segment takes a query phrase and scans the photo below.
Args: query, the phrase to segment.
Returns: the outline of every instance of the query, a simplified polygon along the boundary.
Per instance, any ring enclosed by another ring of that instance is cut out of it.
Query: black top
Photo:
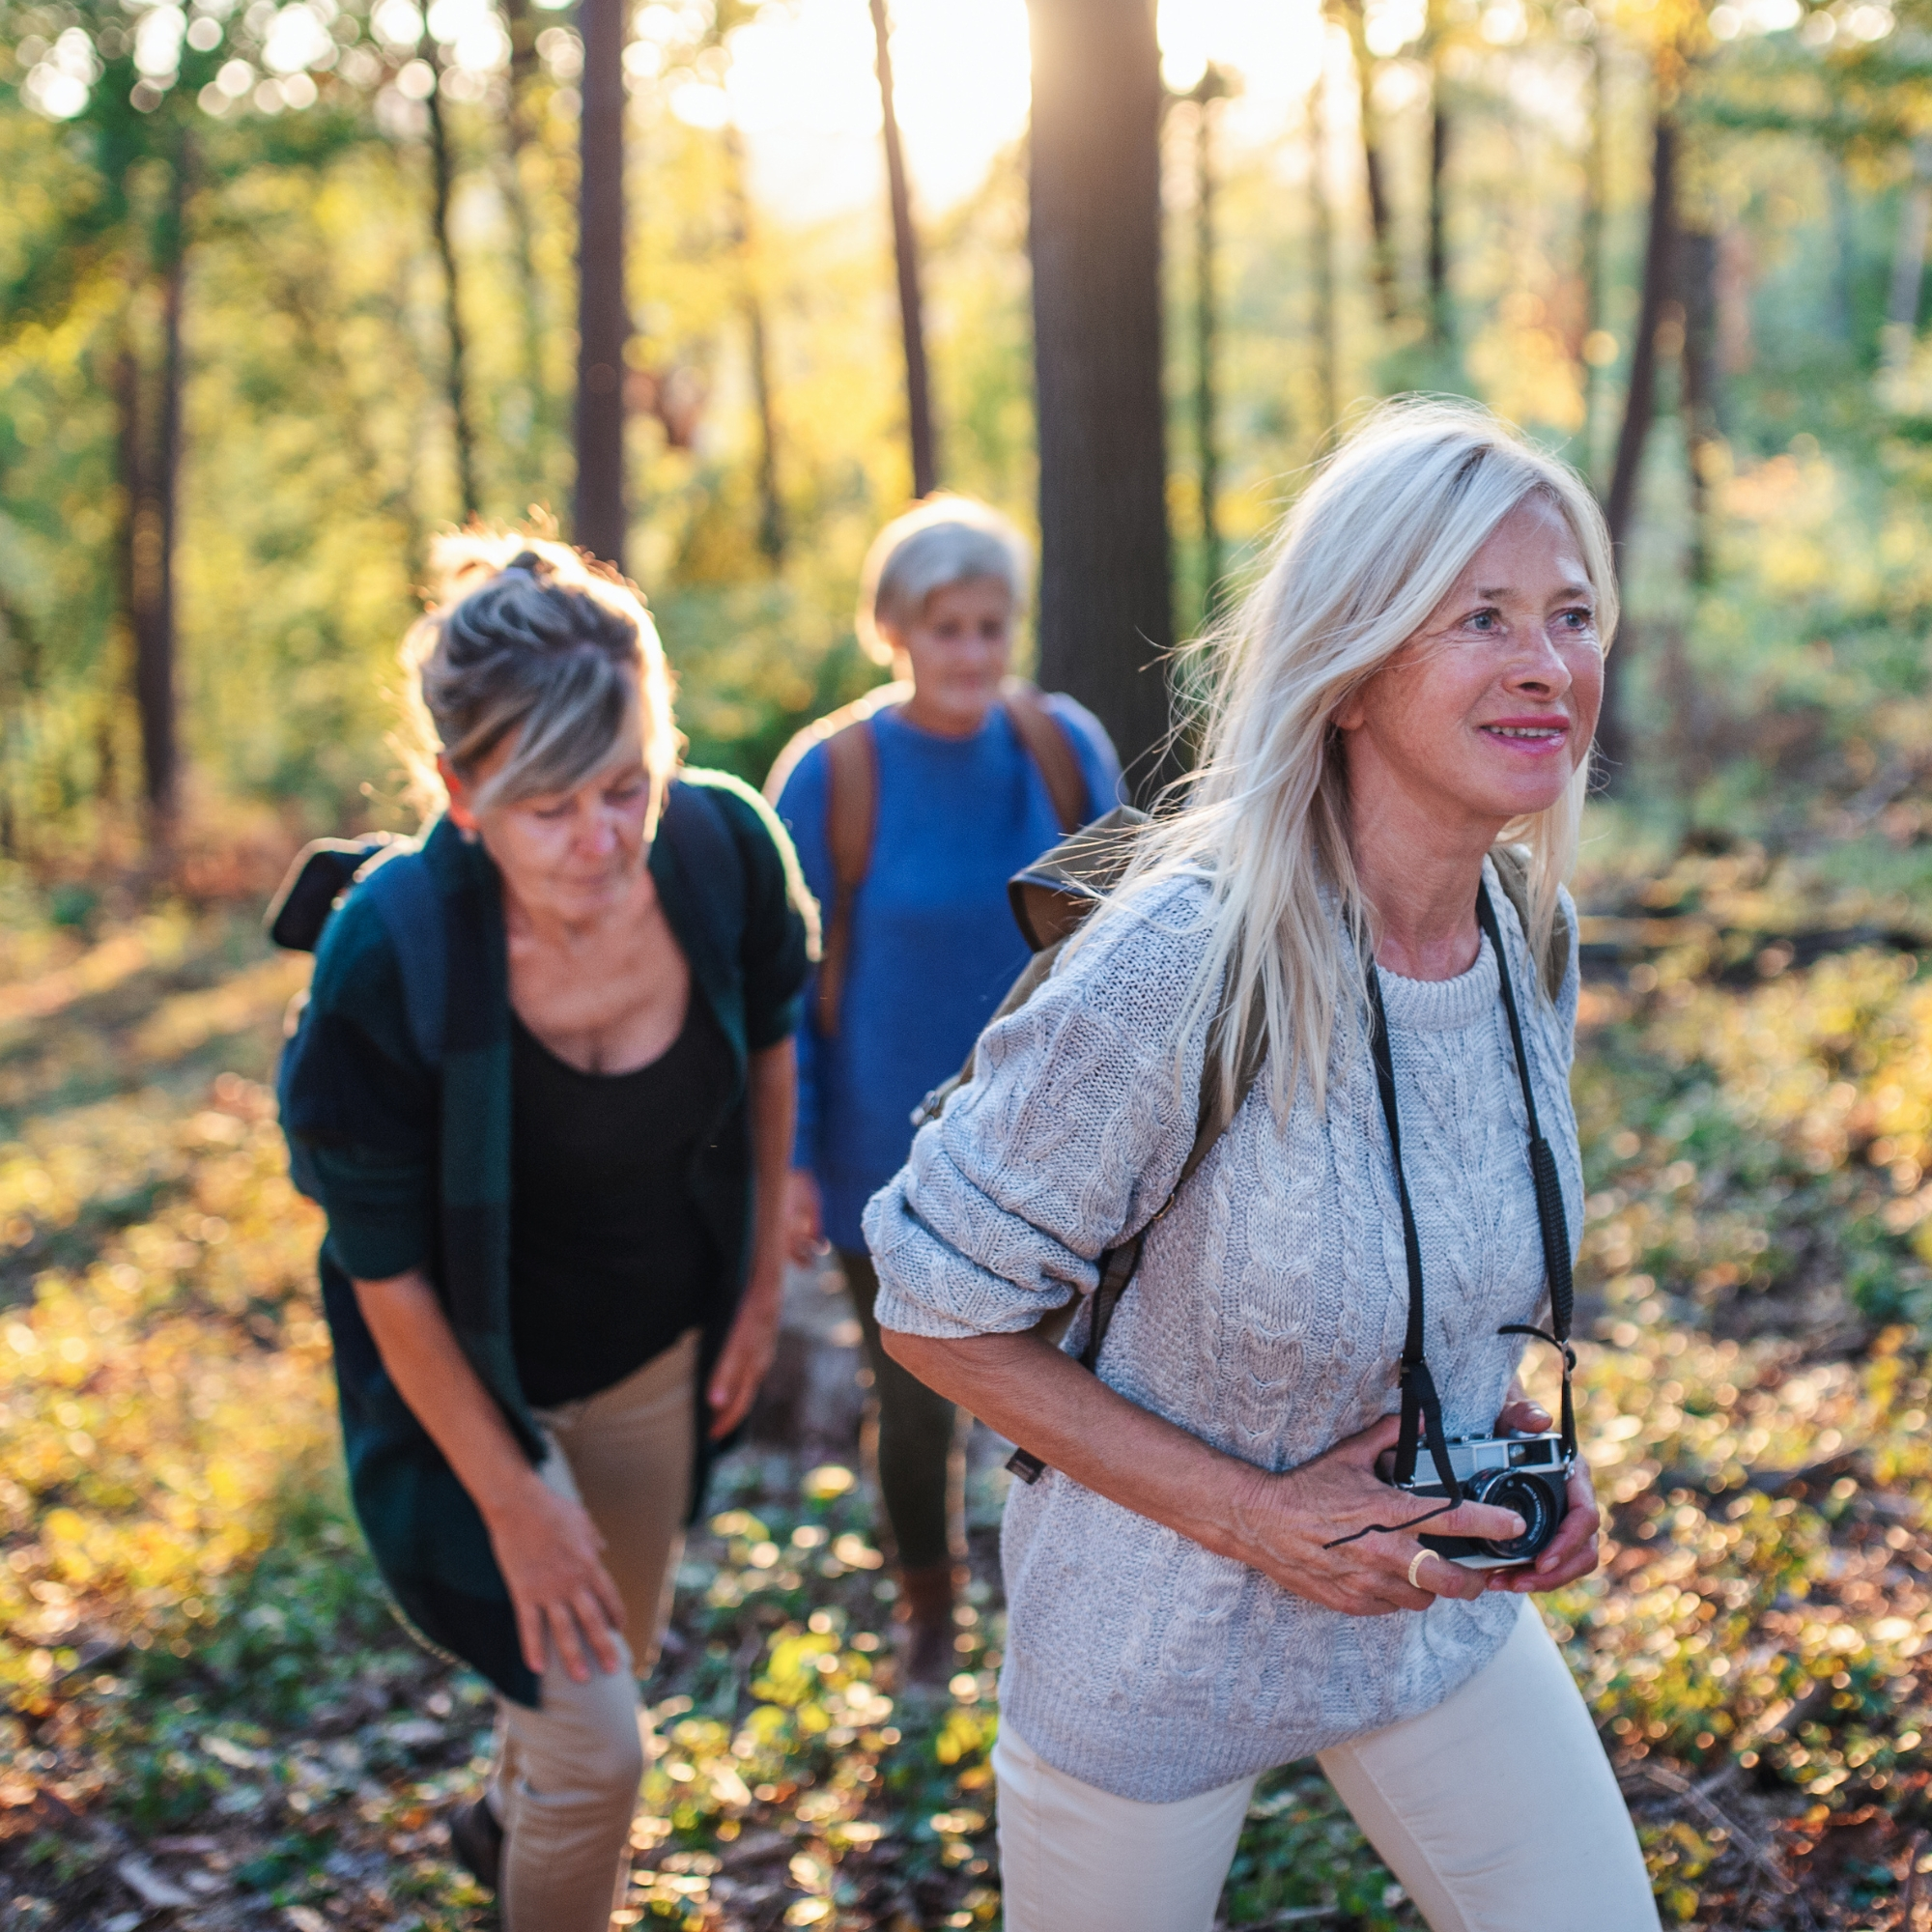
[[[512,1014],[511,1329],[518,1372],[527,1401],[540,1407],[587,1396],[617,1383],[710,1316],[722,1286],[720,1257],[688,1184],[697,1136],[717,1117],[735,1080],[729,1046],[694,987],[682,1032],[665,1054],[639,1069],[618,1075],[585,1074],[557,1058]]]

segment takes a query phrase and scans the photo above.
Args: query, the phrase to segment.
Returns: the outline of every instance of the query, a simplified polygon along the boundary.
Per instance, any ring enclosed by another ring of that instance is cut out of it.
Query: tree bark
[[[728,123],[723,133],[726,158],[726,189],[731,220],[731,238],[740,278],[739,305],[746,324],[754,409],[759,434],[756,477],[759,503],[758,549],[775,571],[782,567],[788,543],[788,525],[778,478],[778,430],[767,325],[758,281],[742,133]]]
[[[503,0],[503,14],[511,43],[501,174],[511,222],[523,337],[521,352],[528,415],[522,440],[526,478],[536,477],[548,439],[550,416],[544,362],[546,305],[536,260],[536,225],[526,178],[526,156],[537,148],[529,121],[528,93],[537,73],[536,30],[528,0]]]
[[[1194,423],[1197,450],[1201,537],[1201,613],[1204,624],[1215,614],[1222,565],[1222,545],[1218,518],[1220,453],[1218,430],[1218,296],[1216,284],[1215,193],[1217,185],[1213,139],[1216,102],[1229,92],[1225,75],[1210,63],[1196,90],[1194,242],[1195,247],[1195,351]]]
[[[1317,442],[1324,441],[1338,419],[1340,403],[1337,342],[1333,222],[1329,201],[1326,163],[1327,119],[1325,112],[1326,65],[1313,82],[1308,104],[1310,206],[1312,221],[1311,274],[1315,310],[1315,342],[1318,407]]]
[[[1445,103],[1440,50],[1438,46],[1432,51],[1430,156],[1427,206],[1427,316],[1430,340],[1436,348],[1447,347],[1452,337],[1448,270],[1445,183],[1452,134],[1450,116]]]
[[[1594,486],[1601,489],[1601,431],[1604,374],[1595,353],[1605,328],[1604,234],[1607,201],[1608,110],[1606,72],[1607,50],[1601,26],[1592,53],[1588,99],[1591,121],[1589,147],[1585,166],[1585,190],[1579,236],[1580,268],[1584,298],[1583,367],[1581,374],[1584,406],[1583,470]]]
[[[1375,135],[1374,67],[1366,40],[1364,0],[1343,0],[1342,11],[1350,41],[1358,95],[1359,134],[1371,223],[1372,273],[1384,322],[1394,323],[1399,317],[1400,305],[1393,229],[1383,159]]]
[[[876,71],[879,89],[906,375],[908,428],[914,497],[923,497],[938,487],[938,458],[923,329],[919,245],[912,215],[909,185],[895,108],[887,0],[869,0],[876,43]]]
[[[451,420],[463,519],[466,524],[480,516],[474,436],[467,385],[467,340],[461,312],[459,269],[450,230],[450,213],[454,182],[454,163],[442,97],[444,66],[440,45],[425,35],[423,50],[438,81],[427,99],[432,169],[432,230],[443,282],[446,344],[445,393]]]
[[[579,228],[579,339],[575,426],[577,469],[573,535],[580,546],[622,571],[628,525],[624,440],[625,352],[631,332],[625,280],[626,242],[624,165],[625,94],[622,62],[628,9],[624,0],[579,0],[579,28],[584,48],[581,94]]]
[[[179,767],[174,555],[178,523],[178,486],[182,437],[181,409],[184,375],[183,317],[185,266],[185,203],[190,152],[185,137],[173,159],[167,197],[156,223],[154,256],[161,293],[161,348],[152,435],[143,434],[137,403],[127,425],[139,485],[131,521],[131,570],[135,696],[141,729],[144,789],[151,850],[163,858],[172,845],[179,802]]]
[[[1173,642],[1162,355],[1160,126],[1162,94],[1152,0],[1030,0],[1032,49],[1031,221],[1042,565],[1039,615],[1039,676],[1093,708],[1112,736],[1138,792],[1145,798],[1167,777],[1170,708],[1163,656]]]
[[[1718,235],[1705,229],[1686,229],[1680,237],[1679,258],[1684,324],[1681,406],[1690,495],[1691,518],[1689,578],[1698,590],[1708,586],[1714,570],[1711,474],[1722,437],[1722,403],[1718,360],[1716,282],[1719,248]]]
[[[1623,417],[1612,478],[1604,508],[1620,575],[1635,505],[1641,468],[1656,407],[1657,337],[1672,294],[1676,248],[1675,184],[1678,129],[1667,111],[1658,110],[1653,138],[1652,195],[1643,281]],[[1630,655],[1628,645],[1612,651],[1606,659],[1603,709],[1596,739],[1609,787],[1617,785],[1628,760],[1628,727],[1623,713],[1624,668]]]

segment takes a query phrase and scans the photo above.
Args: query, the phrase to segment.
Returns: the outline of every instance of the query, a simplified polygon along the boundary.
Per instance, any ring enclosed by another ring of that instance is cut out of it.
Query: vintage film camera
[[[1533,1561],[1551,1542],[1566,1513],[1570,1461],[1563,1455],[1561,1435],[1551,1435],[1449,1438],[1446,1444],[1452,1468],[1466,1500],[1516,1511],[1525,1523],[1524,1533],[1508,1541],[1421,1534],[1419,1541],[1435,1552],[1465,1568],[1484,1570],[1517,1566]],[[1438,1478],[1435,1458],[1426,1447],[1418,1448],[1413,1480],[1396,1486],[1421,1498],[1447,1499],[1447,1488]]]

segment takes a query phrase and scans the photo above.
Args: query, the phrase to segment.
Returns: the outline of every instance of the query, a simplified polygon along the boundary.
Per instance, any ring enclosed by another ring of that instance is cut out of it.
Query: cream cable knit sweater
[[[1002,1539],[1009,1615],[1001,1715],[1050,1763],[1092,1785],[1140,1801],[1177,1801],[1423,1713],[1448,1696],[1498,1652],[1520,1609],[1511,1594],[1365,1619],[1327,1610],[1050,1470],[1036,1486],[1012,1486]],[[1191,1040],[1181,1092],[1163,1043],[1202,944],[1190,928],[1208,889],[1189,881],[1079,947],[1027,1006],[982,1037],[975,1078],[916,1139],[907,1166],[868,1204],[864,1228],[880,1274],[879,1319],[887,1328],[939,1338],[1019,1330],[1094,1285],[1097,1254],[1160,1206],[1190,1149],[1206,1027]],[[1277,1472],[1298,1466],[1399,1406],[1394,1380],[1407,1313],[1402,1230],[1371,1059],[1343,1030],[1322,1112],[1303,1086],[1285,1127],[1274,1121],[1262,1083],[1150,1239],[1106,1342],[1099,1372],[1111,1386],[1233,1456]],[[1470,971],[1444,982],[1384,976],[1406,1170],[1424,1253],[1430,1360],[1452,1436],[1491,1429],[1524,1345],[1497,1327],[1548,1318],[1523,1109],[1488,939]],[[1554,1008],[1544,999],[1513,906],[1489,877],[1521,1010],[1543,1127],[1558,1155],[1572,1237],[1581,1226],[1581,1174],[1568,1084],[1577,987],[1576,960]]]

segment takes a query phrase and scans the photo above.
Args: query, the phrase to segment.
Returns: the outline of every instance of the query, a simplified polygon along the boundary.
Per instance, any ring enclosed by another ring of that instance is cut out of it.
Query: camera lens
[[[1493,1480],[1484,1485],[1477,1499],[1486,1505],[1512,1510],[1523,1519],[1524,1532],[1512,1540],[1483,1539],[1480,1546],[1490,1555],[1517,1559],[1536,1556],[1548,1545],[1556,1526],[1556,1516],[1548,1488],[1534,1478],[1513,1470],[1498,1472]]]

